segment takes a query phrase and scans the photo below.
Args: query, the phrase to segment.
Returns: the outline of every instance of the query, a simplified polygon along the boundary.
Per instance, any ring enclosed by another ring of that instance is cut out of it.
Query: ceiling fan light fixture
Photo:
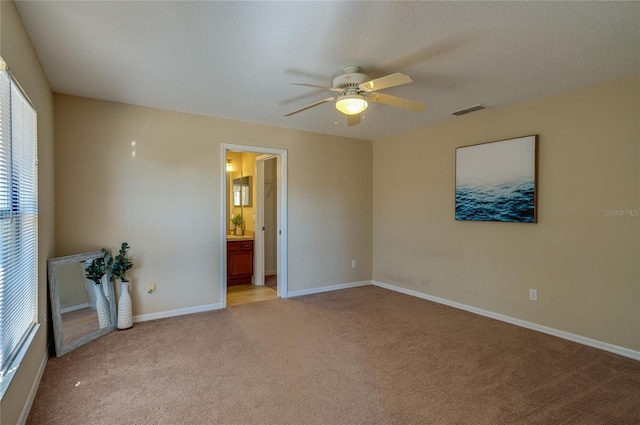
[[[336,103],[336,109],[343,113],[347,115],[355,115],[360,113],[367,109],[368,103],[363,96],[357,95],[344,95],[339,97]]]

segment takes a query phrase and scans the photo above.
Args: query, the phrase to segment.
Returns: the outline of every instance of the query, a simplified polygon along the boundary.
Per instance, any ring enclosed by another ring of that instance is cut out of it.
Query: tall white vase
[[[132,300],[129,293],[129,289],[130,285],[128,281],[122,281],[121,286],[120,297],[118,301],[118,313],[117,328],[121,330],[128,329],[133,326],[132,311]]]
[[[94,285],[95,292],[96,296],[96,309],[98,317],[100,330],[111,325],[109,306],[108,301],[104,293],[101,285]]]

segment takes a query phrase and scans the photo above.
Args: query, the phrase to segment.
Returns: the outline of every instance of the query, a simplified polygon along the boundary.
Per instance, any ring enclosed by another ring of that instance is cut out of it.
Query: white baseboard
[[[17,425],[25,425],[29,414],[38,389],[40,383],[49,357],[50,343],[48,343],[46,348],[42,359],[35,378],[33,382],[19,419]]]
[[[139,315],[133,317],[133,321],[134,323],[184,315],[222,309],[223,307],[222,303],[215,303],[217,304],[212,304],[186,308]],[[291,297],[312,294],[350,288],[368,285],[371,285],[372,281],[363,281],[361,282],[356,282],[323,287],[315,288],[304,290],[288,292],[287,297]]]
[[[69,312],[91,307],[92,306],[88,303],[83,303],[85,304],[76,305],[61,309],[60,312],[62,314],[67,313]],[[96,307],[92,308],[95,309],[95,308]]]
[[[133,317],[133,321],[134,323],[159,319],[189,314],[215,310],[224,308],[221,302],[220,303],[212,304],[173,310],[139,315]],[[288,292],[287,297],[292,297],[336,290],[351,288],[360,286],[371,285],[371,281],[363,281],[361,282],[357,282],[335,285],[326,287],[314,288],[305,290]]]
[[[198,306],[159,312],[139,315],[133,317],[133,323],[172,317],[215,310],[224,308],[223,307],[222,303],[211,304]]]
[[[564,331],[504,315],[453,301],[396,286],[376,281],[372,281],[373,285],[394,291],[420,298],[463,310],[494,319],[551,335],[578,343],[610,352],[640,361],[640,351],[618,346],[601,341]]]
[[[305,295],[307,295],[325,292],[345,289],[369,285],[373,283],[370,281],[362,281],[358,282],[355,282],[335,285],[308,289],[295,291],[288,291],[287,298]]]

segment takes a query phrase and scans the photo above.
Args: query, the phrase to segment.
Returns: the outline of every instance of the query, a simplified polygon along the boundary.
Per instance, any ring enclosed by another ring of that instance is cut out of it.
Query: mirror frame
[[[64,339],[59,294],[59,289],[56,272],[56,266],[62,264],[78,263],[103,257],[106,255],[101,251],[91,252],[50,259],[48,261],[48,270],[51,310],[56,352],[57,357],[61,356],[73,350],[114,330],[117,324],[116,321],[115,292],[110,278],[110,274],[108,270],[103,278],[106,288],[105,295],[110,303],[109,307],[110,313],[111,325],[88,334],[80,338],[65,344]]]

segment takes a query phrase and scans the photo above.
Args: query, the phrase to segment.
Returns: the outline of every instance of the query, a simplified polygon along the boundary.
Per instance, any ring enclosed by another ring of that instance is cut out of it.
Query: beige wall
[[[56,280],[58,284],[60,308],[62,310],[70,307],[74,307],[89,303],[88,293],[85,282],[86,281],[83,261],[74,263],[60,264],[56,265]]]
[[[46,352],[48,340],[47,307],[47,275],[46,260],[54,256],[54,174],[53,143],[54,139],[52,94],[43,71],[22,24],[14,4],[10,1],[0,1],[0,53],[37,108],[38,116],[38,151],[39,163],[38,167],[39,203],[39,263],[38,319],[41,325],[33,343],[3,398],[0,405],[1,413],[0,420],[3,425],[16,424],[24,406],[42,360]]]
[[[256,191],[256,183],[257,179],[255,175],[256,161],[258,154],[246,152],[237,152],[227,151],[227,159],[232,159],[234,167],[234,171],[228,175],[227,181],[228,189],[227,202],[229,205],[230,217],[237,215],[242,215],[244,220],[243,228],[246,235],[253,235],[255,231],[255,222],[251,219],[255,213]],[[233,206],[232,202],[233,198],[233,180],[242,177],[247,177],[251,175],[251,206]],[[234,225],[230,223],[230,229],[234,229]]]
[[[256,188],[257,181],[256,172],[256,160],[257,154],[246,152],[242,154],[242,170],[243,176],[251,176],[251,206],[247,206],[243,207],[243,217],[245,221],[245,230],[250,234],[255,234],[255,222],[252,217],[256,214],[257,191]]]
[[[228,207],[227,212],[228,223],[227,223],[229,231],[233,231],[235,227],[231,221],[232,217],[242,212],[241,207],[233,207],[233,179],[241,176],[242,172],[242,152],[235,152],[227,151],[227,158],[232,160],[233,171],[227,174],[227,203]]]
[[[288,149],[288,245],[289,290],[293,291],[371,279],[372,173],[372,142],[317,134],[62,95],[56,95],[56,254],[67,255],[94,250],[104,246],[114,249],[125,239],[130,245],[134,267],[131,271],[134,315],[219,303],[221,290],[221,143],[228,143]],[[148,281],[157,281],[157,291],[149,295],[146,290]],[[358,259],[358,269],[350,268],[353,256]]]
[[[640,84],[637,76],[507,108],[485,111],[374,143],[374,280],[398,286],[636,350],[640,349],[640,218],[636,216],[608,216],[606,210],[637,210],[640,206],[639,146]],[[454,221],[455,147],[521,136],[539,134],[538,224]],[[537,288],[539,302],[528,301],[528,288]]]

